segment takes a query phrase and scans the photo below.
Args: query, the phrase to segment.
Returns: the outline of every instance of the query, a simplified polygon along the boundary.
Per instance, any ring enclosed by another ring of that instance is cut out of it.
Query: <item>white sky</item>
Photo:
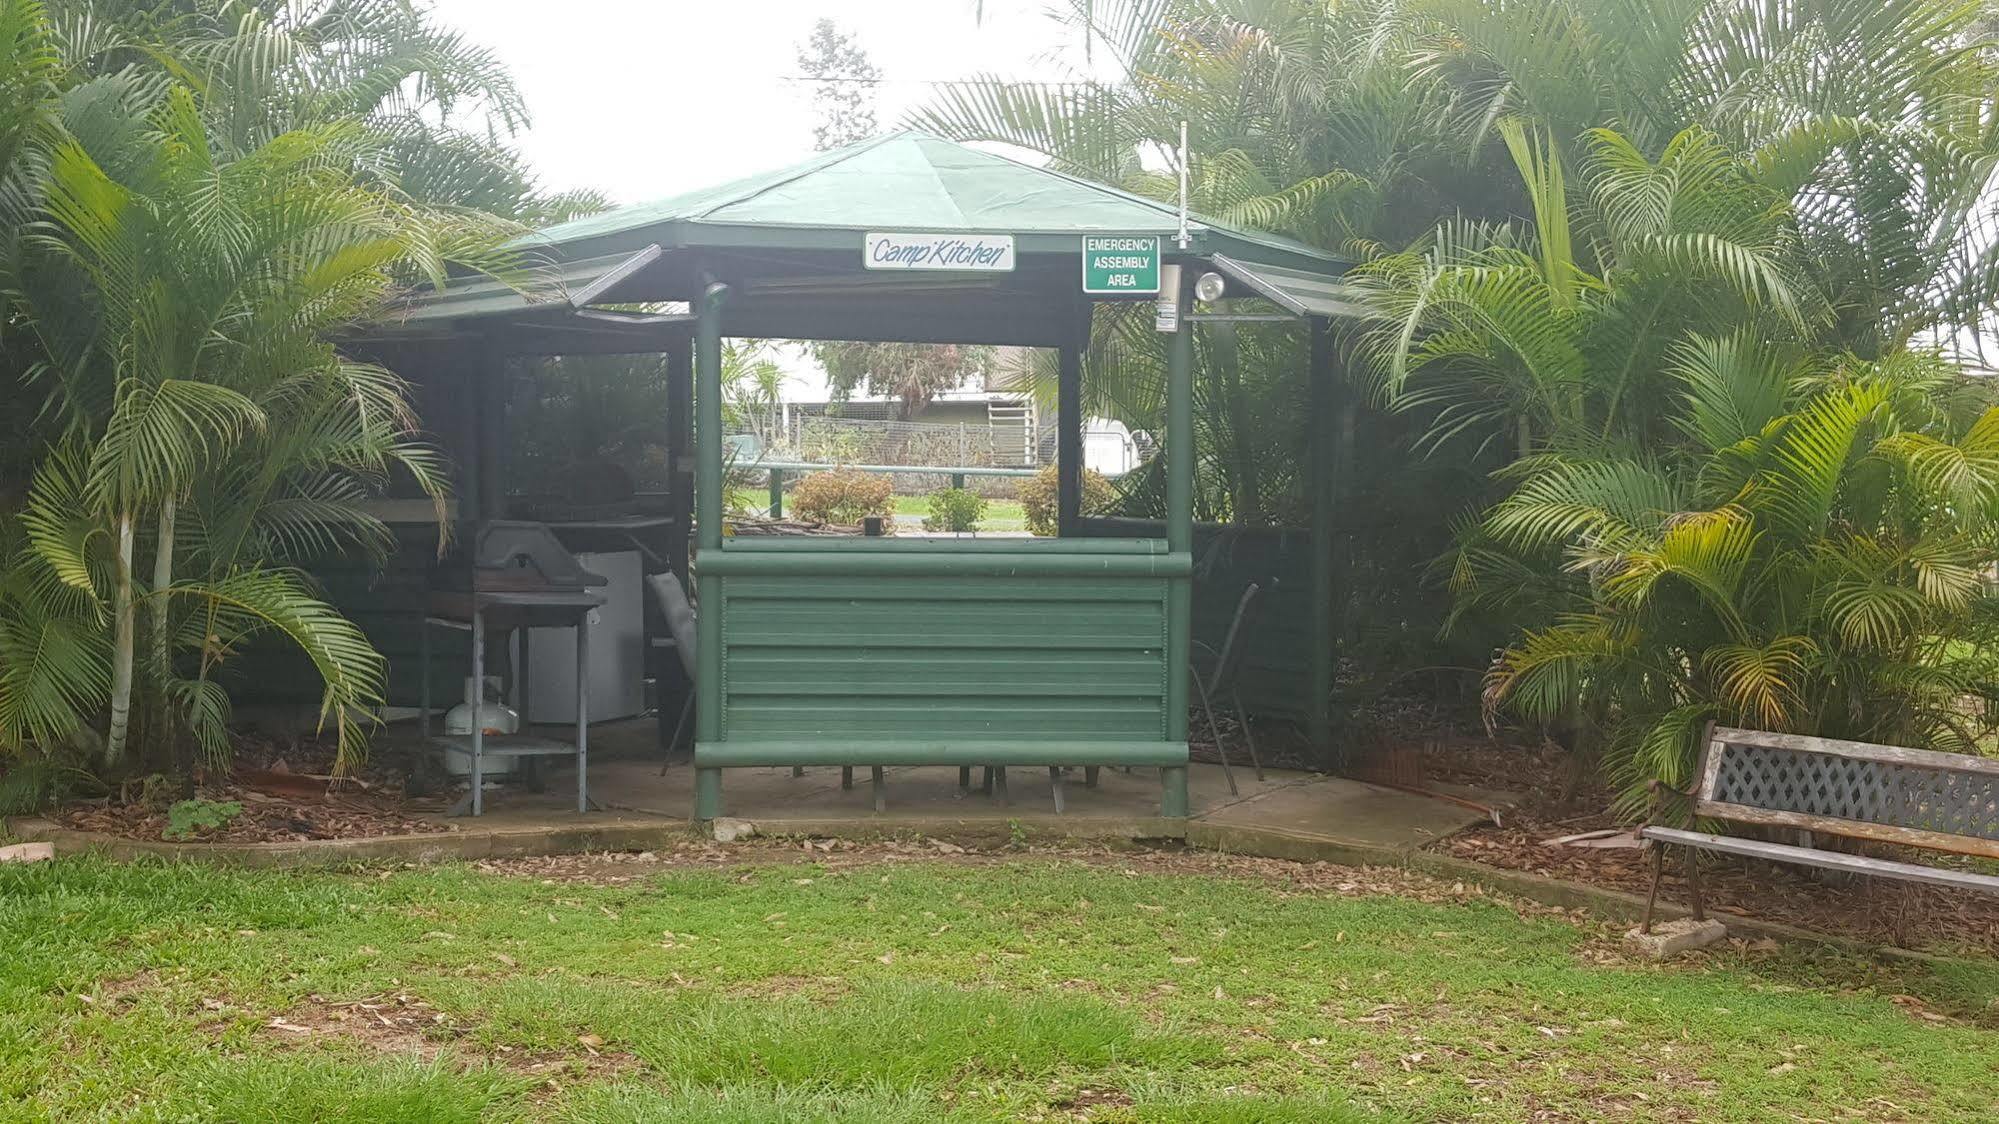
[[[532,127],[513,141],[548,189],[596,188],[618,203],[646,202],[794,163],[813,154],[811,83],[794,81],[797,52],[819,17],[830,18],[865,49],[882,76],[878,106],[879,126],[889,129],[929,96],[933,82],[994,73],[1017,79],[1053,80],[1071,76],[1054,58],[1066,37],[1048,14],[1048,0],[985,0],[981,17],[973,0],[573,0],[552,6],[544,0],[433,0],[438,19],[498,54],[512,71],[533,115]],[[824,400],[824,374],[801,348],[784,348],[785,365],[795,380],[785,395],[792,400]]]
[[[621,203],[642,202],[796,162],[812,153],[810,83],[794,82],[798,48],[822,15],[856,38],[882,73],[880,124],[889,129],[929,94],[928,80],[962,79],[990,71],[1019,79],[1056,79],[1065,75],[1049,56],[1063,39],[1043,0],[985,0],[983,20],[975,19],[975,0],[573,0],[552,6],[544,0],[433,0],[439,19],[499,54],[516,76],[535,122],[517,142],[548,188],[599,188]]]

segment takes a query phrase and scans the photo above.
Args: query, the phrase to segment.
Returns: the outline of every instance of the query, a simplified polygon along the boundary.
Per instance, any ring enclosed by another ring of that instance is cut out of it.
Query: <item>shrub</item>
[[[1054,465],[1049,465],[1020,483],[1018,493],[1023,506],[1026,526],[1031,533],[1038,536],[1055,536],[1058,531],[1058,468]],[[1108,479],[1097,471],[1085,468],[1082,474],[1081,501],[1080,510],[1083,515],[1100,515],[1109,511],[1115,500],[1115,493]]]
[[[217,802],[199,798],[179,801],[168,809],[168,824],[162,834],[167,839],[183,840],[193,838],[202,830],[223,828],[243,811],[240,802]]]
[[[865,516],[876,515],[883,517],[886,530],[893,531],[894,522],[892,482],[884,476],[844,468],[806,475],[793,487],[790,498],[791,507],[798,517],[808,521],[848,526],[860,524]]]
[[[945,487],[930,494],[930,514],[922,522],[926,531],[974,532],[987,507],[987,500],[977,493],[963,488]]]

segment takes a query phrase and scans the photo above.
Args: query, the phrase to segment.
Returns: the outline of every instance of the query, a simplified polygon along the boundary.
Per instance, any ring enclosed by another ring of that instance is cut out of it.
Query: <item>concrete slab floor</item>
[[[1161,788],[1157,770],[1103,768],[1096,787],[1086,787],[1080,767],[1065,773],[1065,812],[1056,815],[1047,768],[1010,767],[1006,796],[981,790],[982,769],[972,769],[970,793],[960,793],[956,767],[899,767],[886,769],[886,812],[874,812],[870,767],[855,767],[852,789],[842,789],[840,768],[821,765],[794,777],[790,768],[736,768],[724,772],[725,815],[754,822],[767,834],[915,833],[1005,836],[1017,828],[1045,834],[1109,840],[1175,835],[1179,826],[1158,817]],[[1393,848],[1416,848],[1481,819],[1477,812],[1448,802],[1320,774],[1270,769],[1260,781],[1246,762],[1232,769],[1238,791],[1231,793],[1227,775],[1218,764],[1193,763],[1189,772],[1191,821]],[[686,822],[693,805],[693,768],[678,758],[662,774],[651,721],[629,721],[593,726],[589,792],[603,810],[580,816],[574,809],[574,772],[568,762],[552,762],[540,793],[509,783],[487,790],[484,817],[452,821],[462,830],[644,821]]]

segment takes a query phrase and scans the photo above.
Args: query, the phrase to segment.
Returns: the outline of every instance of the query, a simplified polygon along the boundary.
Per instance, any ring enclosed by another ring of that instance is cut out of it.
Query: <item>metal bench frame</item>
[[[1999,860],[1999,760],[1859,742],[1709,726],[1694,787],[1684,790],[1653,780],[1651,818],[1637,833],[1653,845],[1651,881],[1641,928],[1649,933],[1662,876],[1665,846],[1685,847],[1692,916],[1705,920],[1696,851],[1706,850],[1908,881],[1999,893],[1999,876],[1873,858],[1836,851],[1695,831],[1701,818],[1800,830],[1808,834],[1835,835]],[[1684,828],[1667,827],[1662,822],[1670,800],[1684,808]]]

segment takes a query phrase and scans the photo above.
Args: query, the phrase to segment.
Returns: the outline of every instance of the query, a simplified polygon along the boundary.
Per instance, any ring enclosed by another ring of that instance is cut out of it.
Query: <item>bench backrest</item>
[[[1811,831],[1913,845],[1937,850],[1999,858],[1999,760],[1822,738],[1715,727],[1705,748],[1694,794],[1694,814],[1731,821],[1803,828]]]

